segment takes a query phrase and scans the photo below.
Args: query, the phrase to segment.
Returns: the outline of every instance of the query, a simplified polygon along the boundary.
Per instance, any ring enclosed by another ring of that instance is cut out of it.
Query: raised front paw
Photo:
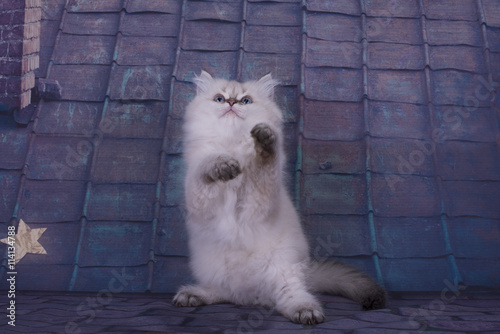
[[[229,157],[225,156],[221,156],[216,158],[212,165],[209,168],[205,176],[205,177],[208,182],[223,181],[228,181],[233,179],[237,177],[241,173],[241,169],[239,163],[236,159]]]
[[[251,134],[255,141],[256,147],[257,152],[266,157],[273,155],[275,151],[275,147],[277,140],[277,136],[272,128],[268,125],[264,123],[260,123],[255,125],[251,131]]]

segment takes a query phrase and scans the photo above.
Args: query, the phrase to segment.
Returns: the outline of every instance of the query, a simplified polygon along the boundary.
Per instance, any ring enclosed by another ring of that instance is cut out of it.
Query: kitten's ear
[[[273,98],[274,96],[274,89],[278,84],[279,86],[279,81],[273,79],[271,73],[268,73],[260,79],[258,81],[259,86],[260,86],[263,91],[268,97]]]
[[[206,93],[212,84],[214,79],[213,78],[209,73],[203,70],[202,70],[199,76],[195,76],[194,81],[197,87],[197,94],[202,93]]]

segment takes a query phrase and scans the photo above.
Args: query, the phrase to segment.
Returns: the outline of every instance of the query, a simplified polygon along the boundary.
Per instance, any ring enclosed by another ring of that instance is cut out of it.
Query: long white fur
[[[331,271],[317,265],[313,269],[309,256],[309,248],[296,211],[285,189],[282,173],[285,161],[282,128],[282,112],[273,100],[273,92],[277,82],[268,75],[259,80],[245,83],[215,79],[204,71],[195,79],[197,94],[186,109],[184,132],[184,156],[187,166],[185,185],[191,268],[198,285],[182,287],[174,299],[175,303],[181,306],[229,302],[240,304],[261,304],[276,307],[279,312],[296,322],[309,323],[321,322],[325,318],[320,304],[310,291],[315,290],[331,290],[342,293],[342,283],[337,290],[327,283],[331,278]],[[258,123],[265,123],[275,132],[277,140],[275,158],[269,163],[263,164],[257,153],[251,131]],[[203,175],[213,167],[214,158],[221,156],[238,160],[242,173],[230,181],[206,182]],[[226,99],[233,97],[238,100],[249,95],[254,103],[246,105],[234,104],[235,115],[224,115],[230,105],[214,102],[215,94],[223,94]],[[312,270],[318,273],[317,277],[310,279]],[[313,281],[318,288],[310,285]]]

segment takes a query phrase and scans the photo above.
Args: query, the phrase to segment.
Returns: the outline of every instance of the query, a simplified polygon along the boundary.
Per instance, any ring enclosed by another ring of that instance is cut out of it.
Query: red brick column
[[[39,66],[40,34],[41,8],[41,0],[0,0],[0,102],[3,106],[3,109],[22,109],[28,106],[31,100],[31,90],[35,85],[35,71]]]

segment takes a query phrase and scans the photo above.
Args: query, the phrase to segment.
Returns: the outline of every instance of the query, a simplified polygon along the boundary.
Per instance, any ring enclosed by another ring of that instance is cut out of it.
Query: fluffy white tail
[[[364,273],[353,267],[338,261],[324,260],[326,261],[312,261],[310,265],[309,277],[309,287],[316,292],[340,295],[351,299],[361,304],[363,309],[367,310],[384,308],[386,303],[386,295],[385,290],[370,277]]]

